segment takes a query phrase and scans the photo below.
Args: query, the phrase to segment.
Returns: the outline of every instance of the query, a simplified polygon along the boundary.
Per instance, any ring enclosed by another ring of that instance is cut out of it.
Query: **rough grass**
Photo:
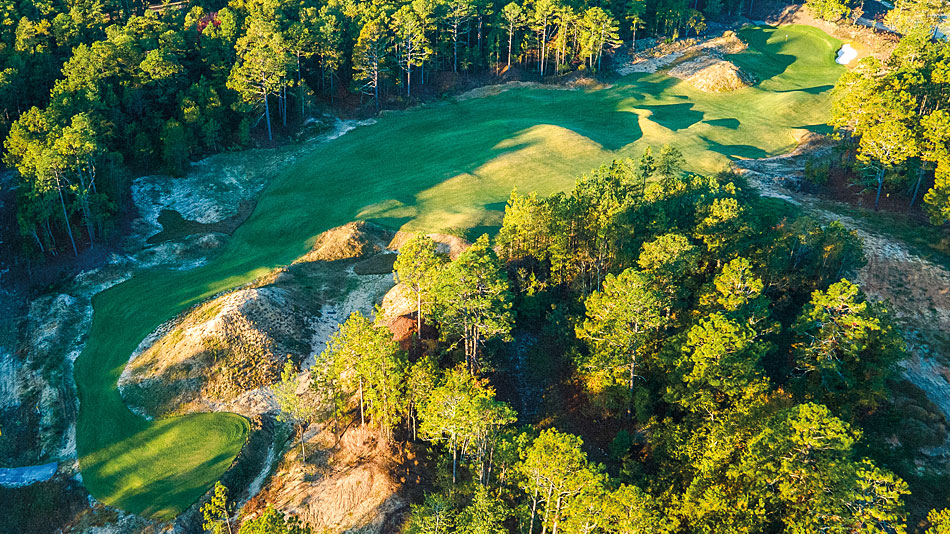
[[[762,81],[758,85],[726,94],[705,94],[663,74],[632,74],[608,88],[586,90],[514,89],[492,97],[449,102],[383,117],[374,125],[362,127],[334,141],[319,145],[272,182],[250,217],[235,232],[227,247],[210,264],[188,271],[152,270],[95,296],[93,327],[75,371],[81,401],[77,436],[83,480],[95,498],[126,510],[159,518],[171,518],[197,499],[226,469],[245,441],[249,427],[244,419],[230,414],[200,414],[147,422],[128,411],[114,386],[127,360],[140,341],[164,321],[201,300],[251,280],[304,254],[320,232],[356,219],[372,219],[393,229],[490,228],[499,224],[505,200],[513,187],[545,194],[572,187],[576,176],[617,156],[638,156],[646,146],[672,143],[680,149],[695,170],[717,171],[731,158],[768,156],[792,148],[796,129],[820,129],[828,114],[828,91],[844,69],[832,61],[840,42],[812,27],[750,28],[739,33],[750,49],[726,58]]]

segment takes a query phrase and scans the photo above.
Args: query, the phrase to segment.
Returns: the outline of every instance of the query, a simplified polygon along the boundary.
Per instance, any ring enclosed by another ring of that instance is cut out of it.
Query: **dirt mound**
[[[387,531],[392,519],[406,507],[405,503],[397,494],[399,484],[391,475],[393,468],[392,453],[388,445],[374,430],[367,427],[348,428],[339,438],[327,429],[323,429],[307,441],[308,455],[306,462],[301,461],[299,444],[289,448],[283,461],[260,494],[244,508],[245,517],[253,517],[268,503],[283,511],[293,513],[311,526],[315,532],[353,532],[376,533]]]
[[[694,87],[704,92],[719,93],[732,91],[753,85],[755,81],[754,76],[741,70],[731,62],[711,55],[685,61],[670,69],[668,75],[682,79]]]
[[[360,276],[352,269],[356,263],[382,255],[393,233],[378,226],[360,222],[334,228],[318,236],[311,250],[291,265],[271,272],[245,287],[219,296],[195,307],[163,325],[142,342],[123,373],[119,383],[123,397],[133,410],[144,415],[161,416],[188,412],[226,409],[247,415],[269,412],[274,409],[273,399],[266,387],[276,380],[287,358],[299,364],[312,356],[315,335],[326,338],[355,306],[372,308],[373,301],[366,306],[349,305],[353,295],[381,296],[393,284],[389,275]]]
[[[416,303],[409,289],[406,285],[400,283],[396,285],[385,294],[382,303],[382,308],[384,312],[384,317],[389,320],[402,316],[411,314],[416,311]]]
[[[668,66],[681,62],[704,56],[709,56],[721,59],[722,55],[740,53],[748,47],[733,31],[726,31],[719,37],[702,41],[691,39],[680,40],[672,43],[662,43],[632,55],[617,68],[617,74],[624,75],[640,72],[645,73],[653,73]]]
[[[266,286],[238,290],[201,305],[189,312],[176,324],[161,329],[143,342],[145,348],[127,367],[120,382],[126,400],[150,414],[165,415],[168,410],[178,411],[201,396],[223,401],[230,400],[245,391],[267,385],[277,378],[278,370],[288,354],[301,355],[307,348],[298,340],[306,338],[308,309],[296,303],[292,292],[285,288]]]
[[[703,43],[700,47],[707,49],[719,54],[737,54],[746,50],[749,46],[743,41],[732,31],[725,31],[721,36]]]
[[[488,85],[475,88],[457,95],[454,99],[456,101],[463,101],[473,99],[482,98],[490,96],[495,96],[510,89],[539,87],[541,85],[536,82],[529,82],[515,80],[500,84]]]
[[[327,231],[319,235],[310,251],[294,262],[332,261],[356,258],[361,258],[378,253],[385,249],[393,236],[392,232],[372,223],[362,222],[353,222]]]
[[[437,250],[439,253],[446,254],[453,260],[457,258],[459,254],[471,246],[471,243],[463,238],[453,235],[438,233],[426,234],[430,238],[437,244]],[[417,234],[413,232],[399,231],[392,239],[389,244],[389,248],[397,250]]]

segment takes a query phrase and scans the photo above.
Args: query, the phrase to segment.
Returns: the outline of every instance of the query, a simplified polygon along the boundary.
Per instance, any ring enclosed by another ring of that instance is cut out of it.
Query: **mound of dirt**
[[[452,235],[439,233],[432,233],[426,235],[436,243],[437,247],[437,252],[448,255],[454,261],[461,253],[471,246],[471,243],[460,237]],[[389,248],[397,250],[416,235],[414,232],[399,231],[392,239],[389,244]]]
[[[298,516],[316,532],[360,532],[370,534],[393,531],[393,523],[407,506],[397,493],[400,484],[393,478],[394,464],[389,446],[374,430],[368,427],[348,428],[339,438],[326,428],[307,439],[307,462],[301,460],[299,444],[289,448],[283,461],[260,494],[243,509],[244,517],[253,518],[267,503]]]
[[[131,409],[144,415],[161,416],[188,412],[225,409],[248,415],[270,412],[276,407],[266,387],[275,381],[288,358],[298,364],[312,356],[315,335],[326,338],[350,312],[353,293],[381,296],[392,284],[390,275],[359,276],[353,268],[358,262],[384,254],[393,232],[368,223],[351,223],[320,234],[310,251],[287,267],[271,272],[245,287],[224,294],[191,309],[163,325],[141,343],[120,378],[120,392]]]
[[[701,47],[709,50],[715,53],[722,54],[737,54],[746,50],[749,46],[743,41],[732,31],[725,31],[720,37],[712,39],[702,44]]]
[[[384,312],[386,320],[391,320],[401,316],[413,314],[416,310],[417,306],[409,288],[401,283],[396,285],[385,294],[382,303],[382,308]]]
[[[319,261],[333,261],[357,258],[361,258],[378,253],[385,249],[393,236],[391,232],[377,225],[360,221],[351,223],[332,229],[320,234],[309,252],[293,263],[299,263]]]
[[[713,55],[708,55],[685,61],[671,68],[668,73],[670,76],[682,79],[694,87],[704,92],[719,93],[728,92],[751,86],[756,82],[754,76],[740,69],[732,63]]]
[[[248,288],[229,293],[197,307],[188,313],[177,323],[157,332],[143,342],[145,348],[127,367],[120,383],[128,400],[143,407],[148,413],[163,415],[166,409],[182,406],[202,396],[224,401],[229,400],[246,390],[262,387],[274,381],[287,354],[302,354],[306,349],[299,340],[308,338],[306,319],[311,310],[295,302],[294,294],[286,288],[266,286],[258,288]]]
[[[620,66],[616,70],[618,74],[625,75],[638,72],[647,73],[652,73],[681,61],[685,61],[705,55],[720,58],[725,54],[736,54],[745,50],[748,46],[732,31],[726,31],[720,37],[699,41],[692,39],[679,40],[672,43],[661,43],[630,56],[628,60],[620,62]]]

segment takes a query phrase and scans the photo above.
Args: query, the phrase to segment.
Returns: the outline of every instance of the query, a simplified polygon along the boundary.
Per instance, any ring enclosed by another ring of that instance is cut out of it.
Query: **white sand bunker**
[[[836,63],[843,65],[847,65],[855,59],[857,55],[857,51],[849,44],[844,44],[837,53]]]
[[[673,77],[680,78],[701,91],[715,93],[719,93],[732,91],[753,85],[756,81],[754,76],[740,69],[732,63],[713,55],[708,55],[685,61],[670,69],[668,74]]]

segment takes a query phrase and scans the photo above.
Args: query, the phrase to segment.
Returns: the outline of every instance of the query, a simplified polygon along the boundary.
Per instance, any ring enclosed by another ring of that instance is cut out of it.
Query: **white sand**
[[[836,63],[846,65],[853,61],[857,55],[857,51],[849,44],[844,44],[839,50],[837,54]]]

